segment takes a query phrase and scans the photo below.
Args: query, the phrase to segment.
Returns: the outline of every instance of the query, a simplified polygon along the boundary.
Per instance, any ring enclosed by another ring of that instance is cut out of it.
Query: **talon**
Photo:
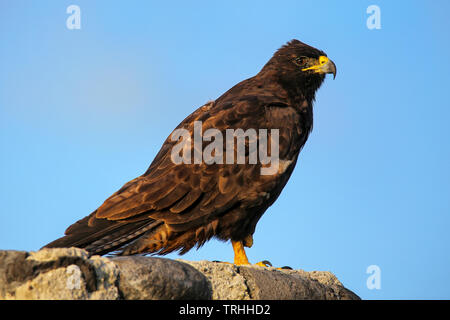
[[[252,235],[248,235],[243,241],[231,241],[233,247],[234,253],[234,265],[238,266],[243,265],[250,265],[250,263],[245,252],[244,246],[247,247],[251,247],[253,243],[253,240]],[[272,267],[272,266],[271,262],[267,260],[264,260],[255,264],[258,266],[266,267]]]
[[[271,262],[267,260],[263,260],[263,261],[256,263],[256,265],[264,267],[272,267],[272,266]]]
[[[292,270],[294,269],[288,266],[284,266],[280,268],[276,268],[282,270],[284,269],[285,270]]]

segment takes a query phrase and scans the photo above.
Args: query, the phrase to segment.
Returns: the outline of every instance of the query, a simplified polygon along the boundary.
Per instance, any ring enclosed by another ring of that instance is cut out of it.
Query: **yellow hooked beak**
[[[334,78],[336,77],[336,67],[333,61],[328,58],[328,57],[324,56],[320,56],[316,64],[306,68],[303,68],[302,71],[313,70],[314,73],[318,73],[329,74],[327,73],[333,74]]]

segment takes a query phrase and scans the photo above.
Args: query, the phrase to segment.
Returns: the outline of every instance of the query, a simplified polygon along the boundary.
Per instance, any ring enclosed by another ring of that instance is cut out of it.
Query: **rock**
[[[105,299],[109,300],[120,299],[167,299],[219,299],[223,300],[298,299],[360,299],[357,295],[344,287],[334,275],[329,272],[294,270],[279,270],[275,268],[266,268],[255,266],[237,266],[226,263],[203,261],[198,262],[141,256],[121,257],[111,257],[89,256],[86,251],[75,248],[65,249],[45,249],[35,252],[13,251],[0,251],[0,299]]]
[[[343,287],[342,285],[332,273],[328,272],[320,272],[314,271],[310,273],[300,270],[272,270],[275,268],[269,268],[269,270],[265,270],[261,267],[240,267],[240,272],[247,281],[248,288],[252,299],[261,300],[359,300],[359,297],[349,290]]]
[[[196,262],[179,260],[183,262],[191,265],[207,276],[211,284],[213,292],[213,299],[222,299],[227,300],[231,299],[246,300],[312,300],[360,300],[358,296],[344,287],[332,273],[317,271],[308,272],[301,270],[278,269],[271,267],[266,268],[254,265],[248,266],[236,266],[232,264],[203,261]]]
[[[241,275],[239,273],[240,267],[231,264],[205,261],[188,261],[179,259],[178,261],[188,264],[192,266],[205,275],[210,283],[212,291],[212,299],[217,300],[249,300],[251,297],[246,283],[246,279]]]
[[[169,259],[137,256],[138,257],[118,257],[110,259],[120,268],[120,279],[118,286],[123,298],[129,300],[145,300],[143,299],[172,300],[189,299],[193,300],[200,299],[211,299],[211,286],[205,276],[190,265]]]
[[[28,253],[24,251],[8,251],[0,250],[0,300],[6,299],[15,289],[18,286],[24,281],[26,280],[26,277],[21,269],[24,262],[28,255]]]
[[[89,259],[86,251],[74,248],[66,249],[44,249],[37,252],[5,251],[0,251],[0,299],[31,299],[35,300],[48,299],[119,299],[119,292],[116,284],[118,277],[118,267],[107,258],[96,256]]]

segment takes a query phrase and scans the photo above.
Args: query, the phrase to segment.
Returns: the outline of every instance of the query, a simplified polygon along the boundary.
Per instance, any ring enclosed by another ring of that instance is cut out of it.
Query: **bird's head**
[[[295,87],[301,86],[302,88],[306,88],[315,92],[320,86],[324,79],[326,74],[333,74],[335,79],[336,73],[336,66],[332,60],[328,58],[324,52],[299,41],[294,39],[283,46],[276,52],[262,70],[263,73],[268,72],[277,76],[284,85]]]

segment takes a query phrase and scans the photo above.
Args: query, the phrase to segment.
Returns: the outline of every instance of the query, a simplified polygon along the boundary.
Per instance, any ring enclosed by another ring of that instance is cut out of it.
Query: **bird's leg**
[[[247,256],[244,249],[244,245],[242,241],[231,241],[232,243],[233,248],[234,252],[234,264],[237,265],[248,265],[250,264],[248,260]]]
[[[234,257],[234,264],[237,265],[250,265],[250,263],[245,252],[244,246],[247,247],[251,247],[253,244],[253,240],[252,235],[248,235],[243,241],[231,241],[232,243],[233,248],[235,256]],[[266,260],[256,263],[256,265],[264,267],[272,266],[270,262]]]

